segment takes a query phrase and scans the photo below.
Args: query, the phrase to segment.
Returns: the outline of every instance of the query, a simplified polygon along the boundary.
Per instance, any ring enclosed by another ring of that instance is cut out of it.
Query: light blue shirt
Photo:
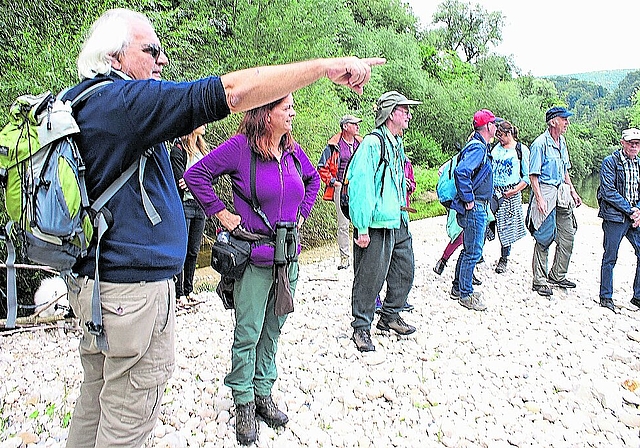
[[[535,139],[530,148],[530,157],[529,174],[539,175],[538,181],[541,183],[552,185],[557,187],[564,181],[566,173],[571,166],[565,138],[561,135],[559,138],[559,145],[556,144],[548,130]]]
[[[530,152],[528,147],[524,144],[520,144],[522,153],[522,160],[519,160],[515,147],[510,149],[504,148],[501,144],[497,144],[492,150],[492,156],[493,180],[494,186],[501,187],[516,185],[523,181],[529,185],[529,172]],[[521,170],[520,164],[522,164],[522,170]],[[522,171],[522,177],[519,175]]]

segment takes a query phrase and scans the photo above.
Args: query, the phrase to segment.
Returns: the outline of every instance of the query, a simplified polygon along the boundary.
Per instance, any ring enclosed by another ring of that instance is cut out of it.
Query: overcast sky
[[[506,18],[503,30],[503,42],[499,47],[490,49],[501,55],[514,55],[515,64],[526,74],[530,73],[535,76],[558,75],[617,69],[640,69],[640,52],[638,48],[640,41],[640,0],[609,0],[595,3],[573,0],[535,0],[526,2],[497,0],[470,0],[470,4],[480,3],[488,12],[501,11]],[[405,0],[421,20],[423,26],[431,28],[432,15],[440,1],[426,0]]]

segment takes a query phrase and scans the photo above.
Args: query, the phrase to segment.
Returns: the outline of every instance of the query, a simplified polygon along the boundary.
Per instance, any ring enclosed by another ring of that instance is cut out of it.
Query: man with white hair
[[[572,209],[581,205],[582,201],[573,185],[569,174],[570,160],[564,135],[569,125],[569,117],[574,114],[563,107],[556,106],[547,110],[546,115],[547,130],[535,139],[530,148],[530,165],[529,174],[532,193],[527,216],[527,224],[536,241],[533,256],[533,284],[532,289],[542,296],[551,296],[553,293],[550,286],[565,288],[575,288],[576,284],[566,278],[574,241],[577,223]],[[547,267],[549,247],[555,240],[556,248],[552,267],[548,272]]]
[[[72,99],[91,85],[108,82],[74,109],[81,132],[78,138],[79,149],[86,164],[86,180],[89,197],[95,199],[145,153],[147,161],[105,205],[114,219],[101,243],[99,280],[101,307],[92,307],[91,300],[95,277],[95,248],[73,268],[78,278],[69,295],[70,304],[83,325],[87,324],[79,349],[84,376],[69,430],[67,447],[137,447],[143,444],[155,425],[165,386],[174,369],[175,276],[182,268],[186,253],[186,228],[180,199],[173,178],[168,152],[163,143],[187,134],[203,124],[277,100],[325,76],[360,93],[369,79],[371,66],[384,63],[384,59],[359,59],[354,57],[313,60],[286,65],[254,68],[189,82],[174,83],[160,80],[168,60],[151,23],[143,14],[124,9],[106,11],[93,25],[80,53],[77,64],[81,82],[67,93],[64,99]],[[102,325],[92,325],[92,313],[102,312]]]
[[[603,244],[604,250],[601,267],[601,276],[599,296],[601,306],[615,312],[615,306],[612,298],[613,290],[613,272],[618,256],[618,252],[621,241],[626,237],[632,246],[637,258],[636,270],[633,286],[633,296],[630,303],[636,307],[640,307],[640,231],[638,227],[640,223],[640,164],[637,156],[640,149],[640,130],[635,127],[622,131],[621,144],[622,148],[605,158],[602,163],[600,174],[600,184],[597,194],[599,205],[599,211],[598,216],[603,219]]]

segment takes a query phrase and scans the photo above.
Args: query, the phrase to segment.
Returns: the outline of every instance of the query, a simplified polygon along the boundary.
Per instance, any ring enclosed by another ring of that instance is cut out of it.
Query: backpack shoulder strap
[[[385,164],[385,170],[388,163],[386,152],[386,146],[384,141],[385,139],[383,135],[379,132],[376,132],[377,128],[371,132],[370,135],[375,135],[379,139],[381,147],[380,157],[376,171],[377,172],[381,165]],[[382,192],[384,191],[385,176],[383,171],[381,182],[380,196],[382,196]]]
[[[520,179],[521,177],[521,180],[524,175],[522,164],[522,147],[521,142],[518,141],[515,148],[519,162],[520,170]]]

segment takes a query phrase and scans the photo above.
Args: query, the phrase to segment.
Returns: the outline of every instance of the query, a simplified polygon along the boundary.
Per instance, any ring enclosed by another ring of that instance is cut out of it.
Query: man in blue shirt
[[[494,137],[496,130],[496,117],[490,110],[482,109],[475,113],[473,119],[474,133],[461,152],[460,159],[454,171],[457,194],[451,206],[457,213],[458,224],[463,228],[463,249],[457,262],[451,297],[458,300],[462,306],[478,311],[485,311],[486,307],[481,299],[481,293],[473,291],[473,272],[477,263],[481,257],[485,238],[488,206],[493,193],[493,178],[489,145],[490,140]]]
[[[569,126],[569,117],[573,114],[563,107],[551,107],[546,113],[547,130],[534,140],[530,148],[530,164],[529,175],[533,196],[530,202],[527,217],[527,224],[536,241],[533,256],[533,290],[543,297],[553,295],[550,285],[566,288],[575,288],[577,284],[565,278],[573,248],[574,237],[577,227],[573,208],[579,206],[582,202],[573,185],[569,175],[570,161],[564,134]],[[547,272],[548,249],[555,240],[556,250],[551,270]]]

